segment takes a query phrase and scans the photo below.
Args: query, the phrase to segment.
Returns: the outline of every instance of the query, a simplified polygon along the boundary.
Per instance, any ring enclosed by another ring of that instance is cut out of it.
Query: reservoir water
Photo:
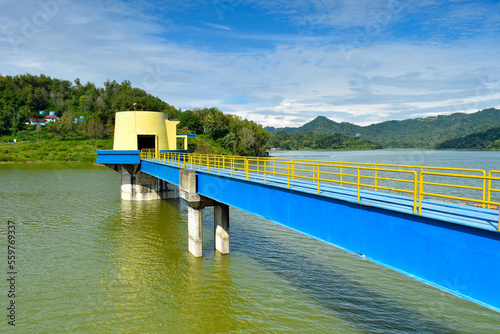
[[[233,208],[230,212],[231,228],[231,254],[223,256],[213,250],[213,210],[204,209],[204,258],[194,258],[187,252],[187,205],[181,200],[130,202],[120,200],[120,176],[112,170],[87,164],[0,164],[0,308],[0,332],[15,330],[21,333],[411,333],[500,333],[500,314],[300,234]],[[293,152],[273,152],[273,155],[325,155],[324,160],[427,165],[500,170],[500,152],[381,150],[377,151]],[[16,235],[15,328],[8,324],[9,290],[7,259],[8,246],[7,233],[9,220],[15,223]],[[460,289],[456,281],[450,279],[449,288]]]

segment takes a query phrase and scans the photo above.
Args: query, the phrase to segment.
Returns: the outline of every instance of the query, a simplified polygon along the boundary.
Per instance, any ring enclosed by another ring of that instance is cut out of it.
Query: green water
[[[223,256],[213,250],[213,210],[204,209],[204,258],[193,258],[187,251],[187,207],[182,200],[142,202],[120,201],[118,173],[106,168],[77,164],[25,164],[0,166],[0,303],[0,332],[39,333],[402,333],[410,332],[451,333],[500,333],[500,314],[344,252],[280,226],[231,208],[231,255]],[[7,223],[8,219],[16,223],[16,327],[8,325],[8,312]]]

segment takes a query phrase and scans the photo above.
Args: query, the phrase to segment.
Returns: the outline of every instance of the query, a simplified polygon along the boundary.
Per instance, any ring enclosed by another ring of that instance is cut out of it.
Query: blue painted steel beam
[[[144,160],[141,160],[141,171],[151,175],[175,185],[179,186],[179,168],[172,167]]]
[[[140,164],[140,150],[96,150],[98,156],[96,162],[102,164]]]

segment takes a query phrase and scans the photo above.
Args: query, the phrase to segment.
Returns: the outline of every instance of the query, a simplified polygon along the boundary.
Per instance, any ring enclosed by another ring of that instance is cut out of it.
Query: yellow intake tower
[[[177,150],[177,143],[176,139],[177,133],[176,127],[179,121],[168,121],[166,113],[161,112],[143,111],[125,111],[116,113],[113,150],[131,150],[154,149],[157,151],[164,150]]]

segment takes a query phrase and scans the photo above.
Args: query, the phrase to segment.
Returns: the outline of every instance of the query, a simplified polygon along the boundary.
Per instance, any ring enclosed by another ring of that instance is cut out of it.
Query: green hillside
[[[441,149],[461,149],[492,150],[500,150],[500,127],[496,127],[485,131],[468,135],[466,136],[445,141],[436,145],[436,148]]]
[[[289,133],[298,133],[303,132],[332,134],[336,133],[352,137],[358,137],[365,140],[376,143],[385,148],[433,148],[440,143],[448,140],[479,132],[485,131],[495,126],[500,126],[500,110],[492,108],[470,114],[460,113],[432,117],[411,119],[399,121],[387,121],[367,126],[360,126],[346,122],[338,123],[323,116],[318,117],[312,121],[298,128],[283,128],[283,130]],[[266,128],[270,133],[282,129]]]

